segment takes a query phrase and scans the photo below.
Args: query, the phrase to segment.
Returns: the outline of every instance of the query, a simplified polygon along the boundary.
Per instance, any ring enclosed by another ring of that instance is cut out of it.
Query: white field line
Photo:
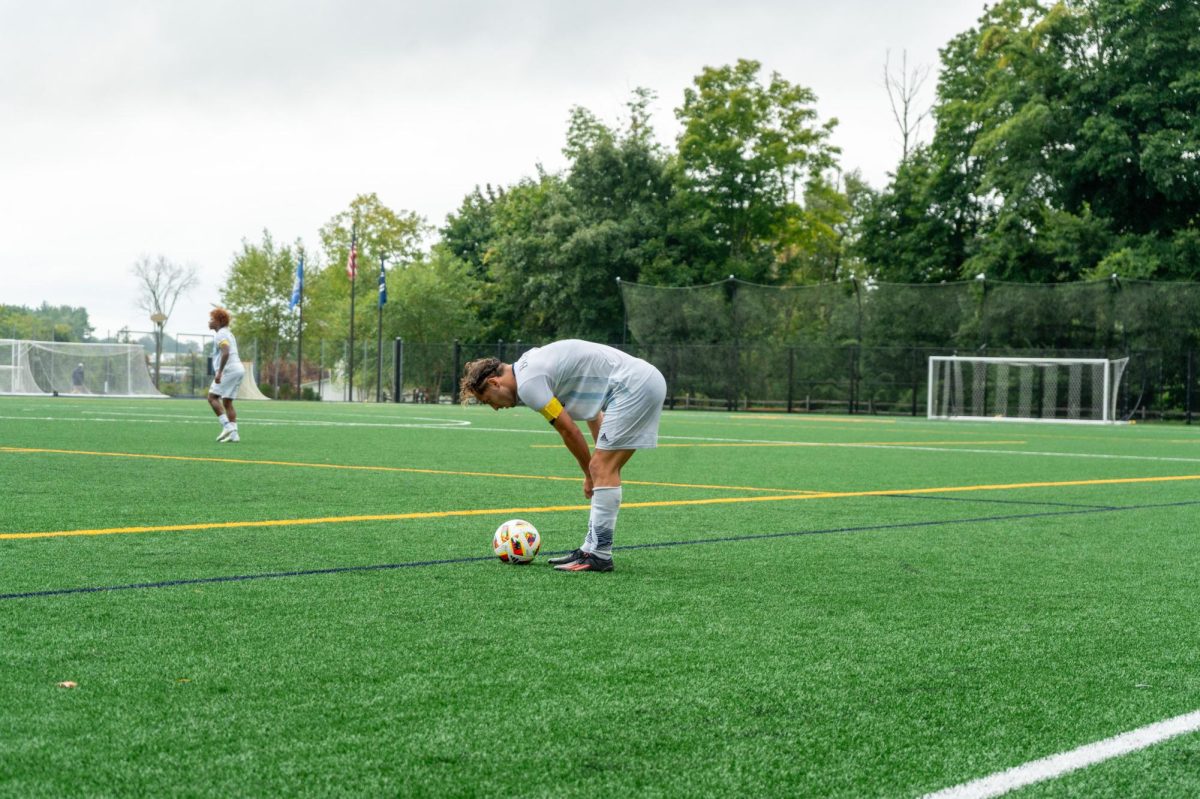
[[[394,428],[447,429],[470,426],[470,421],[452,420],[433,420],[423,423],[401,423],[330,422],[314,420],[272,420],[255,418],[252,424],[256,426],[292,426]],[[99,422],[103,423],[144,424],[193,424],[216,425],[215,415],[212,419],[201,419],[178,416],[168,416],[164,418],[151,418],[147,416],[132,418],[18,416],[0,416],[0,419],[18,420],[79,422],[86,423]]]
[[[1050,779],[1116,757],[1140,750],[1174,737],[1200,730],[1200,710],[1188,713],[1065,752],[1027,763],[996,774],[925,795],[922,799],[985,799],[998,796],[1034,783]]]
[[[997,449],[983,449],[871,443],[794,441],[787,440],[667,435],[659,435],[660,440],[755,444],[768,444],[816,448],[847,448],[952,453],[990,454],[1088,459],[1182,463],[1200,463],[1199,458]],[[515,428],[493,428],[474,425],[468,420],[429,419],[426,423],[342,422],[311,420],[287,420],[256,417],[247,421],[247,425],[286,426],[396,428],[410,428],[545,435],[558,435],[554,430],[535,430]],[[213,419],[202,420],[183,416],[167,415],[163,418],[151,418],[150,414],[131,414],[131,418],[28,416],[0,416],[1,420],[88,422],[214,424]]]
[[[1199,463],[1200,458],[1183,458],[1152,456],[1120,455],[1089,453],[988,449],[972,449],[957,447],[940,447],[909,445],[872,444],[841,442],[804,442],[750,439],[739,439],[708,437],[671,436],[659,436],[660,439],[718,442],[776,444],[800,447],[820,447],[898,450],[984,454],[1034,455],[1036,456],[1145,461]]]

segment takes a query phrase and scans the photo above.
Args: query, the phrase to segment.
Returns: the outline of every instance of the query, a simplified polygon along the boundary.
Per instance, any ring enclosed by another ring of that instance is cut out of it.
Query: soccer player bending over
[[[556,569],[567,571],[612,571],[613,537],[622,497],[620,471],[637,449],[656,448],[659,422],[667,385],[661,373],[650,363],[601,344],[569,339],[529,350],[513,365],[492,357],[467,362],[459,387],[464,404],[472,397],[496,410],[515,406],[518,398],[549,421],[584,472],[583,492],[591,501],[588,528],[582,546],[566,555],[548,560]],[[575,420],[586,420],[596,446],[593,454]]]
[[[210,313],[208,327],[215,332],[214,337],[213,356],[214,379],[209,388],[207,400],[222,425],[222,431],[216,440],[222,443],[232,443],[240,441],[237,423],[237,415],[233,403],[245,373],[244,367],[238,353],[236,340],[229,328],[230,318],[229,312],[222,308],[215,308]]]

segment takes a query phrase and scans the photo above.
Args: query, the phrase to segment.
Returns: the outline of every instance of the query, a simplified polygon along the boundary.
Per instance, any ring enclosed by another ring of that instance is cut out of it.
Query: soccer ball
[[[528,564],[536,557],[541,545],[540,535],[535,527],[528,522],[520,519],[512,519],[500,525],[493,537],[492,547],[494,552],[502,562],[514,565]]]

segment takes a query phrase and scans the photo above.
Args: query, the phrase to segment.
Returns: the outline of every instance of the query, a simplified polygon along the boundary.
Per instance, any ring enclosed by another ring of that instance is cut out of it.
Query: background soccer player
[[[581,547],[564,556],[548,561],[557,569],[567,571],[611,571],[613,538],[622,495],[620,471],[637,449],[654,448],[667,383],[655,366],[606,345],[570,339],[529,350],[513,365],[492,357],[466,363],[459,389],[464,403],[471,397],[498,410],[515,406],[518,399],[550,421],[584,472],[583,492],[591,501],[587,534]],[[587,421],[596,449],[590,451],[575,419]]]
[[[244,367],[238,353],[236,340],[229,328],[230,318],[229,312],[222,308],[215,308],[210,313],[208,328],[214,331],[213,364],[215,374],[206,399],[222,425],[222,431],[217,438],[218,442],[231,443],[240,441],[236,411],[233,403],[245,373]]]

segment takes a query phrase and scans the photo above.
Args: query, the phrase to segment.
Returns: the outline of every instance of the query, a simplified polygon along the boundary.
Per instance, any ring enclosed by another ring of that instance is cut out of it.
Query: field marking
[[[533,507],[469,509],[442,511],[249,521],[195,523],[186,524],[10,533],[0,533],[0,540],[34,539],[76,536],[93,536],[121,534],[308,525],[373,521],[394,521],[492,515],[524,516],[532,514],[591,510],[589,504]],[[622,509],[675,507],[821,499],[1005,490],[1030,488],[1084,486],[1188,481],[1200,480],[1200,475],[1118,478],[1068,481],[878,490],[847,492],[824,492],[746,497],[728,497],[685,500],[671,500],[622,503]]]
[[[675,435],[660,435],[659,440],[692,441],[737,444],[759,444],[777,446],[879,449],[953,453],[989,454],[1180,463],[1200,463],[1200,458],[1022,450],[972,449],[944,446],[874,443],[787,441]],[[265,426],[362,427],[508,433],[536,435],[557,435],[552,429],[500,428],[483,427],[468,420],[453,420],[427,424],[338,422],[307,420],[288,421],[264,421],[257,423]],[[39,416],[0,416],[0,419],[27,421],[106,422],[160,424],[212,424],[212,420],[191,419],[183,416],[169,420],[147,418],[139,414],[137,419]]]
[[[582,481],[581,475],[572,477],[449,470],[426,469],[411,467],[394,467],[373,465],[327,464],[322,463],[226,458],[207,456],[182,456],[154,454],[67,450],[61,449],[0,446],[0,452],[39,454],[59,454],[140,459],[206,462],[343,470],[393,472],[422,474],[519,479],[578,483]],[[662,487],[769,492],[782,493],[817,493],[800,489],[682,483],[650,481],[624,480],[625,484]]]
[[[923,445],[927,446],[938,445],[984,445],[993,444],[1018,445],[1028,443],[1022,440],[979,440],[975,441],[881,442],[856,442],[857,446],[886,448],[895,447]],[[723,443],[693,443],[659,444],[657,448],[712,447],[796,447],[817,446],[818,444],[803,442],[725,442]],[[531,444],[531,448],[559,449],[561,445],[545,444]]]
[[[875,424],[880,425],[889,425],[898,423],[896,419],[867,418],[859,418],[848,416],[826,416],[793,414],[765,413],[758,411],[743,411],[743,412],[723,414],[725,418],[748,426],[757,420],[776,421],[787,419],[792,419],[797,421],[825,423],[843,423],[863,425]],[[704,418],[700,416],[691,421],[700,421]],[[678,411],[688,409],[674,409]]]
[[[659,439],[686,440],[709,442],[721,442],[783,444],[800,447],[835,448],[889,449],[904,451],[917,451],[982,454],[995,454],[1093,459],[1188,463],[1200,463],[1200,458],[1193,458],[1135,455],[1124,455],[1091,453],[1013,450],[945,448],[904,444],[886,445],[871,443],[833,442],[784,442],[756,439],[733,439],[709,437],[659,435]]]
[[[1067,751],[1037,760],[985,777],[925,795],[922,799],[985,799],[998,796],[1034,783],[1050,779],[1116,757],[1140,750],[1168,739],[1200,730],[1200,711],[1194,711]]]
[[[270,419],[255,419],[253,424],[268,427],[280,426],[321,427],[411,428],[422,429],[460,429],[470,427],[472,423],[467,420],[443,420],[433,419],[424,423],[392,422],[348,422],[338,421]],[[96,422],[115,423],[215,425],[215,418],[204,419],[193,416],[166,414],[130,414],[133,418],[111,418],[88,416],[55,417],[51,416],[0,416],[0,419],[28,421],[50,421],[88,423]],[[410,417],[419,420],[426,417]]]
[[[614,551],[626,551],[759,541],[811,536],[892,530],[941,527],[1027,519],[1143,510],[1149,508],[1195,506],[1199,501],[1136,506],[1106,507],[1009,515],[897,523],[720,537],[614,546]],[[489,555],[394,563],[341,566],[250,574],[174,579],[140,583],[47,589],[0,594],[0,601],[103,592],[163,588],[187,585],[236,582],[255,580],[389,570],[490,561],[494,563],[494,556]],[[559,550],[545,552],[550,555],[566,552]]]

